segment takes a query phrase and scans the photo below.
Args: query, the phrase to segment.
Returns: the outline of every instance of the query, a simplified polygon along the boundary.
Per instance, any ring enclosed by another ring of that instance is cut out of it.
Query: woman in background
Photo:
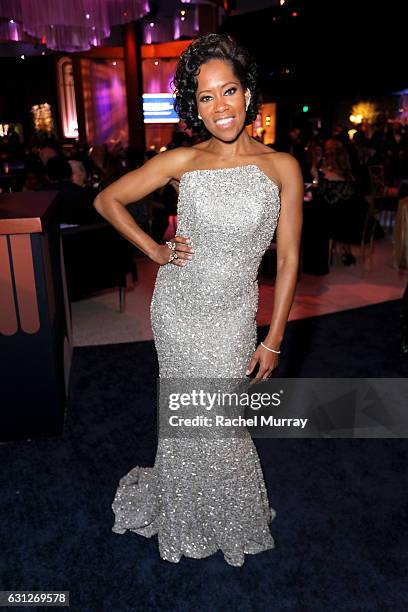
[[[354,178],[351,171],[348,155],[342,144],[338,140],[330,139],[325,142],[324,149],[324,155],[319,170],[320,175],[318,185],[317,195],[324,199],[329,207],[328,217],[329,221],[329,238],[341,243],[342,251],[342,260],[345,266],[349,266],[357,262],[351,250],[351,244],[361,244],[362,234],[368,206],[362,198],[358,196]]]

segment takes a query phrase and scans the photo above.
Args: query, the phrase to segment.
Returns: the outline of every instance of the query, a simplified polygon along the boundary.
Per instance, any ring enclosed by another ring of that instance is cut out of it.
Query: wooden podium
[[[65,274],[57,211],[58,197],[57,192],[24,192],[0,194],[0,442],[57,436],[62,434],[67,401],[72,348],[72,336],[70,311],[65,282]]]

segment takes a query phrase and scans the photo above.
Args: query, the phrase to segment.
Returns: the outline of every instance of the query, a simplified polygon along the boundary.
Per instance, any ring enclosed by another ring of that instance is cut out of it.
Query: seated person
[[[86,198],[87,198],[93,202],[97,195],[98,191],[95,187],[90,184],[85,166],[81,161],[72,159],[68,161],[72,169],[72,174],[71,181],[82,188]]]
[[[72,182],[72,168],[68,161],[60,157],[54,157],[49,159],[45,167],[45,174],[48,182],[39,189],[41,190],[58,191],[60,195],[59,212],[59,222],[66,224],[91,224],[105,221],[93,207],[94,194],[79,185]]]
[[[342,260],[345,266],[355,264],[356,260],[351,250],[351,244],[361,244],[362,236],[368,208],[368,204],[363,197],[359,196],[354,179],[352,175],[347,154],[341,143],[330,138],[325,144],[324,157],[319,171],[320,175],[316,197],[324,200],[328,206],[328,214],[329,238],[341,243],[342,251]]]
[[[44,169],[41,163],[29,162],[31,163],[26,164],[24,170],[21,174],[20,181],[20,190],[24,192],[31,191],[36,191],[40,189],[45,182]]]

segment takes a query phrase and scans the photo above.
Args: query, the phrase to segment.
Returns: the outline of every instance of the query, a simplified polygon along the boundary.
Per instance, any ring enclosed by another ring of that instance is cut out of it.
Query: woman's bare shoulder
[[[275,151],[268,147],[269,151],[265,154],[260,156],[258,160],[262,161],[263,170],[278,186],[281,193],[301,193],[304,188],[302,172],[299,164],[295,157],[288,153]]]
[[[281,166],[283,170],[291,168],[296,167],[297,161],[291,154],[284,152],[280,152],[274,149],[270,146],[262,143],[257,142],[257,155],[260,155],[259,159],[263,160],[273,168],[275,166],[278,170]]]
[[[263,171],[281,188],[283,187],[287,180],[293,180],[294,173],[297,173],[299,169],[297,160],[290,154],[276,151],[271,147],[261,143],[257,143],[256,159]]]
[[[190,147],[181,146],[176,148],[165,151],[154,157],[153,159],[159,158],[161,162],[171,169],[177,172],[177,169],[187,163],[191,155]]]
[[[161,162],[166,168],[168,175],[178,180],[184,172],[194,166],[195,160],[200,156],[200,152],[194,147],[181,146],[177,148],[166,151],[160,154]]]
[[[286,152],[280,152],[276,151],[273,153],[274,157],[275,162],[284,166],[296,166],[298,163],[297,159],[291,154]]]
[[[288,180],[293,180],[293,177],[301,175],[301,171],[300,166],[296,158],[292,155],[286,152],[281,152],[275,151],[271,153],[271,158],[270,156],[271,163],[278,174],[282,184],[283,184]]]

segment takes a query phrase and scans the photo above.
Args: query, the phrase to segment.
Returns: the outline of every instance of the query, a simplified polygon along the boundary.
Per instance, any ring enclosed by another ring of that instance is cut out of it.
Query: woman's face
[[[246,104],[249,100],[249,90],[244,91],[240,82],[234,73],[231,65],[228,61],[213,59],[202,65],[197,78],[197,85],[196,98],[198,114],[202,117],[203,122],[208,131],[214,136],[225,141],[233,141],[239,134],[245,125],[246,113]]]

